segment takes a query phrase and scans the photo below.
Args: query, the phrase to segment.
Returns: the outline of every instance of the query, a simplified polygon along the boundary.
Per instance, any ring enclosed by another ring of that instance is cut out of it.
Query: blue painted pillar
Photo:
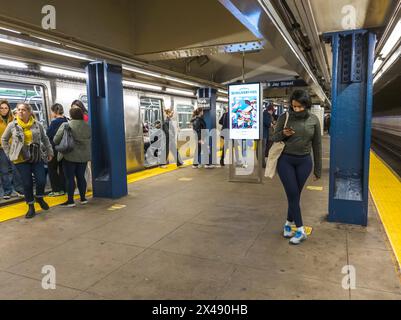
[[[89,115],[92,132],[92,171],[93,189],[94,197],[115,199],[128,195],[127,184],[126,153],[125,142],[124,108],[123,103],[122,67],[104,62],[93,62],[88,65],[86,69],[88,76],[87,88],[88,94]]]
[[[369,178],[371,135],[373,76],[374,53],[376,40],[376,36],[365,30],[355,30],[324,35],[327,39],[331,40],[333,56],[332,103],[331,134],[330,174],[329,207],[329,221],[334,222],[367,226],[368,218]]]
[[[217,153],[216,155],[217,149],[217,137],[212,135],[216,135],[216,111],[217,93],[217,89],[207,88],[202,88],[197,91],[198,102],[198,106],[204,107],[204,119],[206,123],[207,130],[213,130],[209,136],[209,144],[206,144],[204,149],[203,147],[203,153],[207,154],[208,151],[206,149],[207,145],[209,150],[209,159],[208,164],[217,164],[217,159],[216,161]],[[210,152],[213,150],[215,152]]]

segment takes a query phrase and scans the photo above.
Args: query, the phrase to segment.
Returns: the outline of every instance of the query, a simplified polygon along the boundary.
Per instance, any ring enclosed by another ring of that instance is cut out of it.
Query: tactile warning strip
[[[153,177],[158,175],[177,170],[177,166],[172,164],[167,166],[164,168],[157,168],[146,170],[136,173],[128,175],[127,178],[128,184]],[[0,208],[0,223],[6,221],[24,216],[27,210],[27,206],[24,202],[20,203],[14,204]],[[54,207],[64,203],[67,199],[66,195],[61,197],[46,197],[45,199],[50,207]],[[192,160],[186,160],[184,166],[192,165]],[[37,212],[41,211],[40,205],[35,204],[35,208]],[[92,197],[92,193],[90,192],[86,194],[88,198]],[[78,200],[80,196],[76,196],[75,199]]]
[[[373,199],[386,232],[399,265],[401,268],[401,203],[400,199],[401,195],[401,180],[374,152],[371,152],[370,171],[370,191]]]

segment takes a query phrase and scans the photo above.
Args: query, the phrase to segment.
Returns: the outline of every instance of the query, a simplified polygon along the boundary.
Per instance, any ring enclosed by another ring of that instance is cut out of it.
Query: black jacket
[[[219,124],[222,125],[222,130],[227,129],[229,129],[229,117],[228,112],[225,112],[222,116],[219,121]]]
[[[269,140],[269,130],[271,126],[272,122],[272,116],[266,111],[264,111],[263,114],[263,139]]]
[[[197,116],[197,117],[192,118],[191,121],[193,130],[196,132],[199,141],[200,139],[201,141],[202,134],[201,136],[201,131],[205,129],[206,129],[206,123],[202,117]]]

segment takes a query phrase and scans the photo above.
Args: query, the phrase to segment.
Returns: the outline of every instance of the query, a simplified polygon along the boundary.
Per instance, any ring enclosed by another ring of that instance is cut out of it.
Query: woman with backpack
[[[49,197],[55,197],[64,195],[66,190],[65,186],[66,184],[62,164],[62,162],[57,161],[58,153],[55,149],[55,146],[53,140],[58,130],[63,123],[68,122],[68,119],[64,115],[64,111],[63,106],[57,103],[51,107],[52,117],[53,119],[46,133],[51,143],[53,148],[54,156],[52,160],[48,164],[48,170],[52,191],[49,195]]]
[[[33,218],[36,214],[34,205],[35,199],[43,210],[48,210],[49,206],[44,200],[44,196],[46,181],[46,176],[44,163],[52,160],[53,156],[53,150],[49,140],[41,123],[35,120],[31,106],[26,103],[22,103],[17,106],[17,115],[15,120],[9,123],[2,137],[2,146],[7,156],[15,165],[22,179],[24,190],[25,199],[29,207],[28,211],[25,217],[28,219]],[[33,190],[34,185],[32,174],[34,176],[36,187],[36,198]]]
[[[75,107],[70,109],[70,115],[71,121],[68,123],[64,123],[61,125],[54,138],[54,142],[56,146],[59,145],[63,138],[64,132],[67,129],[66,126],[70,128],[74,143],[73,150],[60,155],[58,161],[62,157],[62,164],[66,181],[68,196],[68,201],[64,203],[60,206],[67,207],[75,207],[74,197],[75,185],[75,178],[76,178],[80,196],[80,202],[82,205],[87,204],[86,194],[87,188],[87,182],[85,178],[85,172],[87,165],[91,158],[91,129],[84,119],[84,114],[81,108]]]

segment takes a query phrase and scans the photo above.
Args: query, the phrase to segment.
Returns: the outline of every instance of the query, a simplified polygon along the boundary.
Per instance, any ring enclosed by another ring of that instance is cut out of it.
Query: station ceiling
[[[355,10],[355,28],[371,28],[383,31],[397,2],[393,0],[246,0],[99,0],[14,0],[4,1],[0,7],[0,27],[17,27],[27,33],[33,32],[37,35],[52,39],[63,40],[61,46],[70,45],[79,47],[96,49],[101,58],[101,52],[107,52],[115,56],[140,61],[150,66],[156,66],[182,74],[222,84],[238,81],[244,76],[247,81],[271,81],[292,79],[297,76],[306,79],[299,61],[291,56],[289,49],[279,45],[277,31],[264,21],[265,6],[272,6],[290,34],[293,33],[289,11],[300,26],[301,33],[309,39],[316,70],[311,70],[325,81],[321,85],[326,92],[330,89],[331,66],[331,50],[329,45],[323,43],[321,35],[326,32],[339,31],[344,29],[344,6],[352,6]],[[1,52],[10,56],[16,55],[52,61],[63,59],[66,64],[80,65],[82,61],[72,61],[66,57],[54,57],[51,53],[33,51],[28,48],[16,48],[3,43],[0,47]],[[41,25],[43,17],[42,8],[46,5],[53,5],[56,9],[56,30],[44,30]]]

